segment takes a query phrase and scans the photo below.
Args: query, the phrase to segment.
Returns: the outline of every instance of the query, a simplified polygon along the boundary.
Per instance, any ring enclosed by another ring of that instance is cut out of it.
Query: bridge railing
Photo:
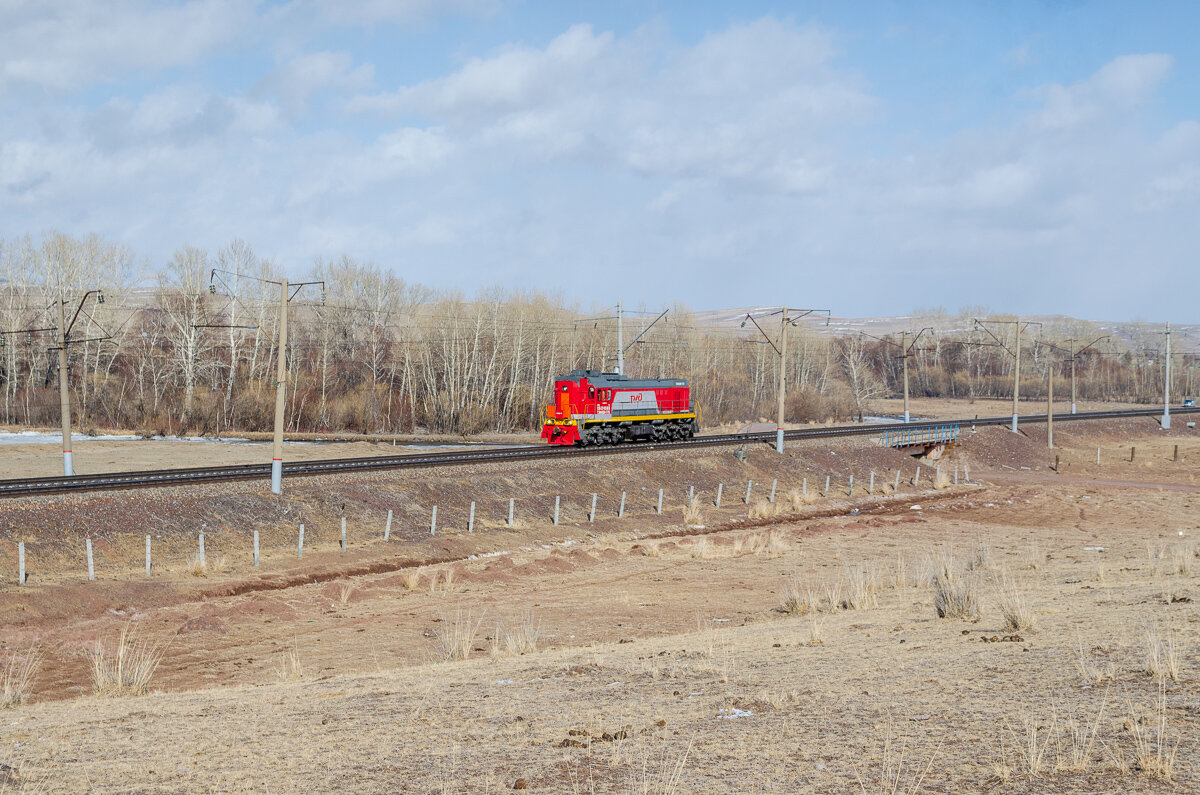
[[[945,425],[890,429],[883,431],[880,438],[880,445],[895,448],[912,446],[956,443],[958,439],[960,426],[956,424]]]

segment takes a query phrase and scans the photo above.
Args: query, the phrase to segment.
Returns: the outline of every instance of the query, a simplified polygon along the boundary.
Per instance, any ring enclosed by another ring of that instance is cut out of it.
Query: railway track
[[[535,446],[443,451],[427,453],[289,462],[282,467],[285,477],[400,468],[411,468],[574,456],[610,455],[642,451],[775,442],[775,432],[757,432],[703,436],[675,442],[647,442],[589,448]],[[270,476],[270,464],[243,465],[169,469],[83,475],[0,480],[0,498],[224,481],[267,480]],[[900,422],[803,429],[785,431],[785,439],[797,440],[870,435],[897,428],[922,429],[951,425],[1002,426],[1011,423],[1011,416],[904,423]],[[1056,422],[1160,416],[1161,409],[1132,409],[1055,415]],[[1020,415],[1021,423],[1045,423],[1046,414]],[[1200,408],[1177,408],[1172,413],[1189,414],[1200,412]]]

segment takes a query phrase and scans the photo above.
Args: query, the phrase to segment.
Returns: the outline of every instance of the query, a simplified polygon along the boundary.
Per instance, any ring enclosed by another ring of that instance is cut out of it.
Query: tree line
[[[0,418],[5,425],[54,426],[58,420],[57,301],[65,300],[68,324],[74,316],[68,348],[69,385],[78,428],[131,429],[151,433],[210,435],[271,428],[283,269],[238,238],[214,252],[183,245],[160,267],[138,258],[128,247],[100,239],[54,234],[0,241]],[[407,281],[384,267],[345,256],[314,261],[302,281],[323,283],[288,290],[287,429],[294,432],[443,433],[519,432],[538,428],[555,377],[576,368],[611,369],[616,357],[616,325],[609,311],[583,308],[545,294],[494,287],[469,297]],[[706,424],[747,422],[774,416],[779,362],[777,317],[761,320],[770,343],[752,326],[713,322],[677,304],[625,357],[630,376],[689,378]],[[899,393],[902,373],[900,338],[835,333],[807,321],[789,329],[787,414],[790,421],[860,418],[870,412],[872,399]],[[1013,335],[1009,324],[993,338],[971,321],[987,312],[929,310],[911,318],[912,327],[934,326],[909,352],[912,395],[963,398],[1011,396]],[[1104,339],[1076,357],[1080,400],[1154,402],[1162,394],[1161,342],[1146,333],[1141,340]],[[1065,321],[1024,338],[1022,398],[1039,399],[1051,372],[1059,395],[1069,394],[1068,353],[1102,333],[1085,322]],[[1195,355],[1179,356],[1175,388],[1194,392]],[[624,339],[632,339],[657,313],[633,314]]]

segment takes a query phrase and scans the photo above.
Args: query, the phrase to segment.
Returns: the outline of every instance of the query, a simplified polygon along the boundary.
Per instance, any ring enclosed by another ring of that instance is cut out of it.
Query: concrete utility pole
[[[782,307],[769,315],[781,314],[781,339],[778,347],[757,322],[752,314],[747,314],[740,326],[745,327],[747,321],[753,323],[763,337],[766,343],[771,345],[781,359],[779,376],[777,422],[777,434],[776,449],[778,453],[782,454],[784,449],[784,420],[786,385],[786,356],[788,335],[787,330],[789,325],[793,325],[802,318],[815,313],[824,313],[828,316],[826,321],[828,325],[830,315],[829,310],[809,309],[796,309],[800,314],[795,317],[790,316],[790,308]]]
[[[1020,378],[1021,350],[1021,322],[1019,316],[1015,322],[1016,334],[1014,376],[1013,403],[1011,429],[1014,433],[1018,431],[1018,417],[1019,411],[1018,406]]]
[[[285,424],[285,399],[287,372],[286,356],[288,329],[288,305],[304,286],[320,285],[322,289],[321,306],[325,304],[324,281],[290,282],[286,277],[278,281],[254,277],[215,268],[211,270],[209,291],[215,294],[216,290],[214,281],[219,281],[229,289],[218,273],[229,274],[267,284],[278,285],[280,289],[279,322],[276,392],[270,488],[272,493],[282,494],[283,437]],[[216,326],[204,323],[196,328],[255,328],[252,326]],[[232,300],[238,301],[237,296],[231,291]]]
[[[1076,404],[1076,368],[1077,354],[1072,351],[1070,360],[1071,364],[1071,394],[1070,413],[1073,415],[1077,413]]]
[[[616,314],[617,318],[617,345],[618,351],[616,371],[619,375],[624,373],[624,355],[623,332],[623,309],[622,302],[618,301]]]
[[[777,427],[776,452],[782,454],[784,450],[784,423],[786,376],[786,361],[788,333],[788,310],[786,306],[782,309],[781,326],[780,364],[777,414]]]
[[[282,466],[285,396],[287,327],[288,313],[288,281],[285,277],[280,283],[281,292],[276,393],[274,422],[273,453],[270,490],[276,494],[281,494],[282,486]]]
[[[1102,341],[1110,338],[1107,334],[1090,342],[1086,345],[1078,348],[1074,347],[1079,340],[1073,338],[1065,341],[1071,343],[1071,347],[1066,352],[1070,354],[1071,376],[1071,414],[1077,414],[1076,400],[1077,396],[1076,381],[1076,368],[1078,357],[1093,346]]]
[[[903,366],[903,420],[906,424],[910,422],[909,397],[909,373],[907,343],[907,331],[902,331],[902,339],[901,343]]]
[[[63,468],[64,476],[74,476],[71,436],[71,423],[68,366],[67,341],[67,328],[65,314],[65,302],[60,294],[58,302],[58,348],[60,401],[63,453]]]
[[[1047,420],[1048,442],[1048,448],[1052,450],[1054,446],[1053,439],[1053,379],[1054,377],[1052,365],[1048,361],[1047,366],[1047,378],[1048,382],[1047,397]]]
[[[1036,321],[1021,321],[1021,318],[1017,318],[1013,321],[981,321],[976,317],[976,328],[982,329],[995,341],[995,347],[1004,349],[1015,361],[1013,368],[1013,424],[1012,429],[1015,435],[1019,411],[1016,401],[1020,400],[1021,394],[1021,330],[1028,325],[1036,325],[1040,328],[1043,324]],[[988,327],[988,323],[1005,324],[1013,324],[1016,328],[1016,348],[1011,351]]]
[[[1171,429],[1170,404],[1171,355],[1171,336],[1170,325],[1168,321],[1165,328],[1166,347],[1165,364],[1164,397],[1164,411],[1161,422],[1162,428],[1167,430]]]

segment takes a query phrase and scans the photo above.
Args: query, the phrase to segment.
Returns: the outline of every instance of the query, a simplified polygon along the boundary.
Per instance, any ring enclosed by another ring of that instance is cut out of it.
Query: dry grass
[[[420,587],[421,579],[421,575],[419,571],[408,571],[401,575],[401,584],[405,589],[410,591],[415,590]]]
[[[473,650],[474,642],[483,618],[474,619],[470,611],[465,612],[459,607],[454,614],[443,614],[438,625],[434,630],[434,635],[438,660],[442,662],[458,661],[467,659]]]
[[[817,602],[813,593],[810,589],[806,588],[799,577],[794,577],[784,589],[784,597],[779,609],[786,614],[804,615],[817,611]]]
[[[969,571],[980,570],[988,568],[991,555],[990,545],[986,540],[978,539],[973,548],[971,556],[967,561],[966,568]]]
[[[195,553],[188,559],[186,571],[193,577],[203,577],[207,576],[207,570],[208,570],[206,558],[199,555],[199,553]]]
[[[1072,773],[1085,773],[1093,760],[1093,749],[1096,742],[1098,730],[1102,722],[1107,702],[1107,692],[1096,714],[1090,722],[1071,716],[1064,722],[1065,752],[1060,748],[1057,770]]]
[[[1183,575],[1191,575],[1193,568],[1193,562],[1196,556],[1193,545],[1187,544],[1177,544],[1172,548],[1172,552],[1170,564],[1170,569],[1172,573]]]
[[[497,624],[493,639],[493,656],[500,656],[501,654],[520,655],[536,653],[539,648],[539,641],[541,634],[541,623],[536,620],[532,610],[526,610],[510,629]]]
[[[304,674],[298,651],[298,640],[294,639],[291,648],[281,652],[276,667],[276,678],[282,682],[300,680]]]
[[[1040,777],[1047,767],[1046,753],[1057,732],[1057,718],[1053,714],[1049,722],[1045,723],[1031,716],[1024,716],[1021,731],[1009,730],[1018,763],[1018,770],[1022,773],[1034,778]]]
[[[1168,634],[1164,639],[1156,626],[1152,624],[1145,629],[1145,661],[1144,672],[1162,681],[1168,679],[1175,682],[1179,681],[1180,669],[1180,651],[1179,646],[1173,634]]]
[[[1179,742],[1170,738],[1166,712],[1166,698],[1163,684],[1160,680],[1160,690],[1154,706],[1152,717],[1145,722],[1137,716],[1132,704],[1128,705],[1128,717],[1126,723],[1133,738],[1133,755],[1138,768],[1142,774],[1150,778],[1167,782],[1172,781]]]
[[[1094,662],[1084,646],[1082,638],[1077,635],[1076,654],[1076,668],[1085,685],[1093,685],[1113,681],[1116,676],[1116,666],[1112,663],[1107,663],[1103,665]]]
[[[353,584],[349,582],[344,582],[339,585],[338,592],[338,599],[340,606],[344,607],[348,605],[352,597],[355,592],[355,588]]]
[[[32,692],[33,684],[43,659],[43,653],[40,646],[32,645],[24,654],[12,653],[0,676],[0,709],[13,708],[25,703]]]
[[[995,581],[998,605],[1005,624],[1005,628],[1014,632],[1031,631],[1035,628],[1036,622],[1034,615],[1017,583],[1002,570],[997,576]]]
[[[703,515],[697,500],[694,497],[683,510],[683,520],[685,525],[689,527],[703,527]]]
[[[842,608],[848,610],[855,610],[873,608],[878,605],[877,593],[878,589],[877,579],[874,569],[868,566],[858,566],[846,569],[846,590],[840,602]]]
[[[126,624],[112,648],[104,640],[98,640],[95,651],[91,655],[91,673],[93,690],[96,695],[108,697],[139,696],[148,692],[150,682],[165,652],[165,645],[141,637],[131,624]]]
[[[748,509],[748,519],[757,520],[771,518],[778,516],[782,513],[782,503],[771,503],[765,500],[758,500]]]
[[[799,512],[805,505],[812,505],[819,501],[820,497],[816,490],[811,490],[806,493],[798,489],[794,489],[788,492],[787,498],[787,502],[792,512]]]
[[[687,767],[687,761],[692,749],[691,740],[679,755],[672,755],[669,747],[665,747],[657,756],[647,749],[636,758],[630,758],[627,770],[627,792],[631,795],[673,795],[681,791],[683,774]]]
[[[944,490],[950,487],[951,483],[951,477],[939,467],[935,472],[935,475],[932,482],[933,488],[937,490]]]
[[[931,563],[931,570],[929,581],[932,589],[935,609],[939,618],[975,619],[980,615],[977,583],[972,578],[964,576],[957,571],[957,564],[951,551],[943,548],[935,554]]]
[[[717,557],[717,553],[713,545],[708,538],[702,536],[694,540],[690,548],[690,556],[695,559],[711,559]]]
[[[875,795],[914,795],[922,790],[923,782],[933,768],[941,747],[940,742],[925,764],[915,764],[908,752],[908,739],[906,735],[902,735],[897,738],[889,722],[884,739],[878,771],[874,772],[854,766],[854,772],[861,793]]]

